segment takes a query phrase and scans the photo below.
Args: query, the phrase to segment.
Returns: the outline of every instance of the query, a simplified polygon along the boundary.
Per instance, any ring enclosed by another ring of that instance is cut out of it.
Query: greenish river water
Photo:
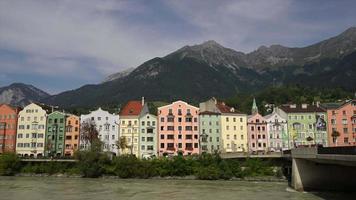
[[[0,177],[0,200],[68,200],[72,199],[95,200],[109,200],[113,199],[118,200],[155,200],[173,200],[177,199],[182,200],[186,199],[197,200],[219,200],[226,199],[230,200],[239,199],[243,200],[256,199],[265,200],[306,199],[310,200],[319,199],[350,199],[353,197],[344,194],[326,193],[302,193],[293,191],[288,188],[286,183],[266,182],[223,181],[174,180],[140,180],[132,179],[128,180],[116,179],[100,179],[67,178],[45,177]]]

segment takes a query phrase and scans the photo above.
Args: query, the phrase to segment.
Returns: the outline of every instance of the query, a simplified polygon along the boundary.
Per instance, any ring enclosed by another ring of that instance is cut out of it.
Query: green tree
[[[18,172],[19,172],[21,166],[20,159],[15,153],[5,153],[1,155],[0,156],[0,175],[4,175],[8,176],[16,174]]]

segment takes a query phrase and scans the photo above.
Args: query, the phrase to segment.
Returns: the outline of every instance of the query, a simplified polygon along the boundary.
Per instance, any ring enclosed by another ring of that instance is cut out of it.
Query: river
[[[0,177],[0,200],[68,200],[72,199],[93,200],[109,200],[113,199],[118,200],[155,200],[153,199],[162,200],[182,200],[186,199],[195,200],[219,200],[226,199],[231,200],[238,199],[245,200],[254,199],[269,200],[302,199],[308,200],[321,199],[347,199],[351,197],[344,194],[310,193],[302,193],[293,191],[288,188],[286,183],[272,182],[255,182],[233,181],[210,181],[188,180],[158,180],[152,179],[146,180],[128,179],[130,180],[116,179],[106,179],[102,178],[96,179],[70,178],[44,177]]]

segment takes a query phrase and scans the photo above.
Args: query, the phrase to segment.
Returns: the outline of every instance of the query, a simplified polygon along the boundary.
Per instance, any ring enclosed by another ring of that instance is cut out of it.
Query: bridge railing
[[[356,155],[356,147],[354,146],[344,146],[342,147],[318,147],[317,152],[319,154],[331,154],[348,155]]]

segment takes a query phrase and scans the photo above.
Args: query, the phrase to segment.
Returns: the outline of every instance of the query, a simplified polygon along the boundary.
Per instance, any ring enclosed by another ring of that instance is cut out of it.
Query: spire
[[[251,113],[254,114],[258,113],[258,109],[255,98],[253,100],[252,110],[251,108]]]

